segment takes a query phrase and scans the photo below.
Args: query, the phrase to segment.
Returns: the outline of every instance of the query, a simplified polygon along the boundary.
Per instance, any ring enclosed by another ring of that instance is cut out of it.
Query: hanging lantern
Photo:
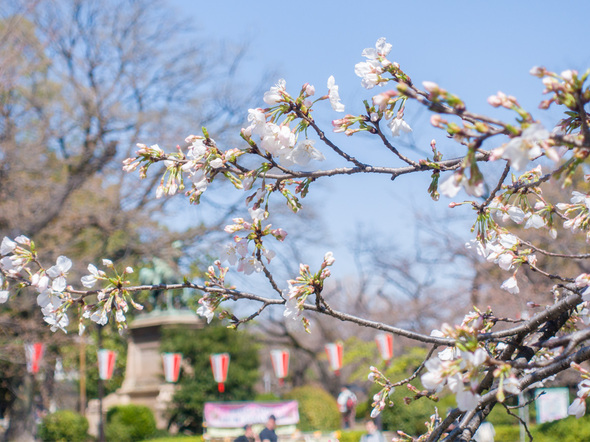
[[[271,359],[274,371],[276,376],[279,380],[279,384],[282,385],[284,384],[284,379],[287,377],[289,365],[289,350],[271,350]]]
[[[393,335],[389,334],[381,333],[376,336],[375,339],[379,352],[381,356],[384,361],[389,361],[393,356]]]
[[[164,375],[166,382],[174,383],[178,381],[182,359],[182,353],[171,353],[167,352],[162,354],[163,365],[164,371]]]
[[[325,345],[325,350],[328,357],[330,368],[334,371],[336,375],[339,375],[339,372],[342,367],[343,349],[343,343],[329,343]]]
[[[230,359],[230,355],[227,353],[221,353],[219,354],[214,354],[210,355],[211,368],[213,373],[214,379],[218,384],[218,392],[223,393],[225,389],[224,384],[226,380],[229,366]]]
[[[38,342],[31,344],[25,344],[25,351],[27,370],[29,373],[34,374],[38,373],[43,356],[44,352],[45,344]]]
[[[112,378],[115,366],[116,358],[116,352],[112,350],[102,349],[97,351],[98,358],[99,378],[102,380],[109,380]]]

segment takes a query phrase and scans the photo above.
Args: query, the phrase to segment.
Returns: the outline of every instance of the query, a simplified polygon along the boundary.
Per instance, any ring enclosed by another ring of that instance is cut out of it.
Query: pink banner
[[[293,425],[299,422],[298,404],[296,400],[286,402],[269,403],[247,402],[209,402],[205,403],[204,412],[204,421],[208,427],[227,428],[235,428],[242,427],[247,424],[266,423],[270,415],[275,415],[277,425]]]

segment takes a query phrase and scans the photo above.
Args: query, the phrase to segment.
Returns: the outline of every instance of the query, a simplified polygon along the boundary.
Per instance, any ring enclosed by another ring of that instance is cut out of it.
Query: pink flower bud
[[[529,72],[531,75],[536,76],[540,78],[544,76],[546,73],[546,69],[543,67],[534,66]]]
[[[568,82],[572,82],[574,78],[576,78],[578,74],[579,73],[575,70],[566,70],[561,73],[561,76],[564,80]]]
[[[489,104],[494,107],[498,107],[501,106],[503,102],[501,98],[495,95],[489,96],[487,100]]]
[[[545,100],[541,101],[539,105],[539,109],[544,109],[542,110],[548,109],[553,101],[553,99],[548,99],[550,100]]]
[[[441,116],[437,114],[433,114],[430,119],[430,123],[435,127],[442,128],[442,125],[445,120],[443,120]]]
[[[440,87],[436,83],[429,81],[424,81],[422,84],[426,91],[427,91],[432,94],[433,93],[437,94],[440,90]]]

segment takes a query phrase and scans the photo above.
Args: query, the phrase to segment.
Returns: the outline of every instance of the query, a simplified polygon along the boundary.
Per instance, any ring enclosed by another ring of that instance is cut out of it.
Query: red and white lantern
[[[99,349],[97,353],[98,357],[98,361],[99,377],[102,380],[109,380],[112,378],[115,366],[116,358],[116,352],[112,350],[104,349]]]
[[[342,367],[343,349],[343,343],[329,343],[325,345],[325,349],[328,359],[330,368],[334,371],[336,375],[339,375],[339,372]]]
[[[182,359],[182,353],[168,353],[162,353],[163,366],[164,370],[164,375],[166,382],[174,383],[178,381]]]
[[[279,380],[280,385],[284,385],[284,379],[288,376],[289,360],[289,350],[271,350],[271,361],[273,366],[274,372],[276,376]]]
[[[389,334],[382,333],[377,335],[375,339],[379,352],[381,356],[384,361],[388,361],[392,359],[393,355],[393,335]]]
[[[25,351],[27,370],[30,373],[35,374],[39,372],[40,367],[44,352],[45,346],[43,343],[38,342],[31,344],[25,344]]]
[[[228,353],[221,353],[219,354],[214,354],[210,355],[211,368],[213,373],[214,379],[218,384],[218,392],[223,393],[225,389],[224,384],[227,378],[228,368],[229,368],[230,356]]]

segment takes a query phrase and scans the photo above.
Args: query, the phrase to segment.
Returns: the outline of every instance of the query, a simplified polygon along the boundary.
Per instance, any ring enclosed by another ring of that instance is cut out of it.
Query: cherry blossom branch
[[[434,352],[438,347],[436,344],[435,346],[431,347],[421,364],[419,366],[412,374],[412,375],[405,379],[396,382],[391,384],[392,387],[395,387],[407,384],[416,378],[420,373],[423,369],[427,360],[431,357]]]
[[[529,320],[515,327],[500,331],[487,333],[478,334],[478,340],[483,341],[489,340],[493,341],[512,336],[527,334],[535,330],[541,325],[562,313],[578,305],[583,301],[581,295],[571,287],[566,287],[570,290],[572,290],[571,294],[553,305],[548,307],[543,311],[536,314]]]
[[[565,254],[550,252],[520,238],[519,237],[519,241],[525,246],[529,247],[535,251],[547,256],[568,259],[575,259],[577,260],[590,259],[590,254]]]
[[[314,120],[301,111],[301,107],[291,103],[291,110],[295,112],[298,117],[307,122],[308,125],[312,127],[322,142],[331,148],[335,152],[343,158],[352,163],[356,165],[360,170],[367,168],[368,166],[360,161],[344,152],[329,139],[328,139],[323,131],[317,125]]]
[[[523,426],[526,432],[530,442],[534,441],[533,440],[533,437],[529,430],[527,422],[523,419],[521,418],[517,415],[511,412],[511,407],[503,403],[502,404],[503,406],[506,411],[507,414],[517,419]],[[522,407],[525,405],[520,405],[522,406],[518,406],[518,407]]]
[[[394,147],[385,136],[381,129],[380,124],[379,126],[379,121],[375,121],[373,125],[377,134],[380,138],[384,145],[394,154],[404,162],[413,167],[417,169],[421,169],[420,165],[414,161],[400,153],[399,150]]]

